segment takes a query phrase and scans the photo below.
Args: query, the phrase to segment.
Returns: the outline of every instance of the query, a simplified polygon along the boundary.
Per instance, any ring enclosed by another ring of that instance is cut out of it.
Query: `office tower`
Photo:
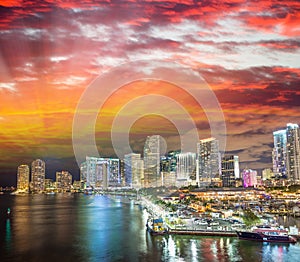
[[[240,178],[239,165],[239,160],[238,156],[230,155],[224,155],[226,156],[222,157],[221,164],[221,175],[222,183],[223,187],[235,187],[236,185],[236,179]]]
[[[160,161],[160,170],[163,172],[176,172],[177,166],[177,155],[181,152],[179,151],[169,151],[165,156],[161,156]]]
[[[17,174],[17,187],[18,191],[24,192],[28,192],[29,190],[29,166],[27,165],[21,165],[18,167]]]
[[[177,154],[177,181],[181,181],[180,184],[190,182],[193,180],[196,180],[196,176],[195,178],[196,172],[196,155],[195,153],[187,152],[185,153],[181,153]]]
[[[44,191],[45,183],[45,162],[39,159],[36,160],[31,163],[31,173],[32,191],[35,192],[40,192]]]
[[[286,168],[287,158],[286,152],[287,146],[287,137],[286,130],[280,130],[273,132],[274,145],[272,157],[273,157],[273,172],[275,177],[278,178],[286,178],[287,176]]]
[[[128,186],[134,188],[138,188],[143,187],[144,175],[144,163],[142,159],[140,154],[132,153],[124,155],[124,164],[125,182],[126,186]]]
[[[116,158],[104,158],[105,161],[106,159],[108,166],[108,186],[114,186],[114,187],[122,185],[121,184],[121,177],[120,164],[120,160]]]
[[[244,169],[242,173],[243,180],[243,184],[244,188],[251,187],[256,187],[257,185],[257,171],[249,169]]]
[[[286,152],[287,158],[287,174],[288,178],[294,181],[300,180],[300,136],[299,127],[297,124],[293,124],[289,123],[287,126],[286,132],[287,138],[287,145],[286,143],[287,148]]]
[[[58,192],[69,192],[71,190],[72,182],[72,175],[67,171],[62,171],[60,172],[56,172],[56,185]]]
[[[121,186],[120,165],[120,160],[113,158],[102,158],[90,157],[86,156],[86,161],[81,164],[80,171],[81,180],[86,182],[86,186],[97,187],[102,187],[106,188],[109,186]]]
[[[204,139],[199,141],[199,143],[197,143],[197,177],[199,177],[200,183],[204,182],[204,184],[210,183],[209,182],[213,179],[211,178],[219,177],[220,175],[220,164],[219,141],[214,138],[207,138],[209,139]]]
[[[144,179],[145,187],[156,187],[161,186],[160,162],[160,149],[162,145],[162,139],[159,135],[155,135],[153,136],[148,136],[145,142],[144,149]]]
[[[87,163],[86,161],[82,163],[81,162],[80,169],[80,181],[83,181],[85,184],[87,181]]]

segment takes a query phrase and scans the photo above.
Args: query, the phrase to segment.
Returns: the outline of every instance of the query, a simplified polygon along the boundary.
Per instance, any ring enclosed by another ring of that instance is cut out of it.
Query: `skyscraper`
[[[196,153],[186,152],[184,153],[179,153],[177,156],[177,180],[179,183],[180,184],[188,182],[192,182],[193,179],[195,181],[196,179],[195,175],[196,175]]]
[[[289,123],[287,126],[286,134],[287,136],[287,151],[286,149],[287,155],[287,177],[293,181],[300,180],[300,136],[299,127],[297,124],[293,124]]]
[[[85,184],[87,181],[87,163],[86,161],[80,164],[80,181],[83,181]]]
[[[61,192],[66,192],[71,190],[72,182],[72,175],[67,171],[63,171],[59,172],[56,172],[56,186],[58,191]]]
[[[236,185],[236,178],[237,180],[240,176],[239,167],[239,160],[238,156],[230,155],[224,155],[226,156],[222,157],[221,166],[221,176],[223,187],[235,187]]]
[[[95,187],[99,187],[101,186],[105,188],[109,186],[117,186],[121,185],[120,166],[120,160],[113,158],[104,158],[90,157],[86,156],[86,161],[81,164],[80,169],[80,176],[82,181],[85,181],[87,186]]]
[[[286,178],[287,174],[286,170],[287,158],[286,152],[287,146],[287,141],[286,130],[279,130],[274,132],[273,133],[274,142],[273,155],[272,153],[273,161],[273,172],[275,177],[280,178]]]
[[[120,160],[117,158],[103,158],[107,161],[108,167],[108,186],[120,186],[121,184],[121,177],[120,164]]]
[[[273,156],[273,172],[275,177],[280,178],[287,178],[295,182],[295,181],[300,180],[300,135],[299,126],[296,124],[288,123],[286,130],[280,130],[273,132],[274,141]]]
[[[219,142],[214,138],[207,138],[209,139],[204,139],[199,141],[199,143],[197,143],[197,162],[198,160],[197,167],[197,176],[199,176],[199,180],[205,183],[209,183],[210,182],[212,178],[219,177],[220,173],[220,163]]]
[[[124,162],[125,182],[126,186],[137,188],[143,187],[144,173],[144,163],[142,159],[140,154],[132,153],[124,155]]]
[[[37,192],[39,192],[44,191],[45,185],[45,162],[39,159],[36,160],[31,163],[31,177],[32,187],[32,191]]]
[[[144,149],[144,186],[147,187],[157,187],[161,185],[160,164],[160,149],[162,141],[160,140],[162,139],[159,135],[156,135],[152,136],[148,136],[145,142]]]
[[[18,191],[27,192],[29,191],[29,166],[27,165],[21,165],[18,167],[17,176],[17,187]]]

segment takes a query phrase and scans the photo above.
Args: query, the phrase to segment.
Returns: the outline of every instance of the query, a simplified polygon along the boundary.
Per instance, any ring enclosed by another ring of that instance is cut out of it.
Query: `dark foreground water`
[[[74,261],[204,261],[247,261],[251,262],[258,261],[300,261],[300,244],[275,244],[241,241],[236,238],[216,237],[173,236],[150,236],[145,230],[147,214],[137,206],[127,199],[120,197],[72,195],[32,195],[22,196],[0,195],[0,261]],[[6,219],[5,212],[9,206],[12,211],[12,219]]]

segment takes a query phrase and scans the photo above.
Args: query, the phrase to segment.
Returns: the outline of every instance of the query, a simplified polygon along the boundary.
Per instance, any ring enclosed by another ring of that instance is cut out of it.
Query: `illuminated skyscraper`
[[[72,175],[67,171],[63,171],[59,172],[56,172],[56,186],[58,191],[62,192],[66,192],[71,190],[72,182]]]
[[[85,184],[87,181],[87,163],[86,161],[82,163],[81,162],[80,169],[80,181],[83,181]]]
[[[125,180],[126,186],[137,188],[143,187],[144,175],[144,163],[142,159],[140,154],[132,153],[124,155],[124,164]]]
[[[297,124],[293,124],[289,123],[287,126],[286,134],[287,136],[287,151],[286,149],[287,155],[287,174],[288,178],[294,181],[299,180],[300,180],[300,136],[299,127]]]
[[[281,177],[290,179],[294,181],[300,180],[300,135],[299,126],[296,124],[288,123],[286,130],[280,130],[273,132],[274,139],[273,160],[273,172],[275,176],[281,178]]]
[[[29,190],[29,166],[27,165],[21,165],[18,167],[17,180],[17,187],[18,191],[28,192]]]
[[[121,185],[120,168],[120,160],[111,158],[103,158],[89,157],[87,156],[85,162],[81,164],[80,169],[80,176],[82,181],[85,181],[87,186],[96,187],[100,187],[100,186],[105,188],[109,186],[116,186]]]
[[[162,140],[162,139],[159,135],[155,135],[153,136],[148,136],[145,142],[144,149],[144,186],[147,187],[156,187],[161,186],[160,162],[160,151]]]
[[[220,164],[219,141],[214,138],[207,138],[209,139],[204,139],[199,141],[199,143],[197,143],[197,162],[198,160],[197,167],[197,176],[199,176],[199,180],[208,183],[212,178],[219,177],[220,173]]]
[[[179,153],[177,156],[177,180],[179,183],[179,185],[183,185],[187,183],[187,182],[191,183],[193,179],[194,180],[196,180],[196,153],[186,152],[184,153]]]
[[[287,145],[287,141],[286,130],[279,130],[274,132],[273,133],[274,142],[273,155],[273,172],[275,177],[280,178],[286,178],[287,174],[286,169],[287,157],[286,153]]]
[[[226,156],[222,157],[221,166],[221,175],[222,183],[223,187],[235,187],[236,185],[236,179],[240,178],[239,164],[239,160],[238,156],[230,155],[224,155]]]
[[[106,161],[107,159],[108,167],[108,185],[111,186],[120,186],[121,184],[121,177],[120,164],[120,160],[116,158],[105,158]]]
[[[32,187],[32,191],[37,192],[39,192],[44,191],[45,185],[45,162],[39,159],[36,160],[31,163],[31,177]]]

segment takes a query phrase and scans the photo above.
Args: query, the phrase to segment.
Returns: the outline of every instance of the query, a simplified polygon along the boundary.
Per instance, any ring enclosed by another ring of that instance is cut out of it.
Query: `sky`
[[[165,139],[168,151],[181,148],[182,134],[196,135],[189,127],[192,123],[200,140],[215,135],[227,140],[222,145],[226,153],[239,155],[241,168],[263,169],[272,167],[273,131],[284,128],[287,123],[300,123],[300,1],[200,1],[194,0],[126,1],[119,0],[95,1],[89,0],[75,1],[31,1],[9,0],[0,2],[0,185],[15,184],[18,164],[30,164],[36,157],[46,161],[47,176],[54,179],[55,171],[68,170],[78,179],[78,164],[89,151],[88,145],[94,143],[99,155],[105,157],[119,156],[115,149],[122,146],[114,137],[126,138],[133,152],[141,152],[146,136],[158,134]],[[200,89],[208,92],[209,96],[196,97],[191,93]],[[198,87],[188,76],[196,76],[199,81]],[[80,142],[74,150],[74,138],[79,138]],[[92,134],[93,142],[89,141]]]

